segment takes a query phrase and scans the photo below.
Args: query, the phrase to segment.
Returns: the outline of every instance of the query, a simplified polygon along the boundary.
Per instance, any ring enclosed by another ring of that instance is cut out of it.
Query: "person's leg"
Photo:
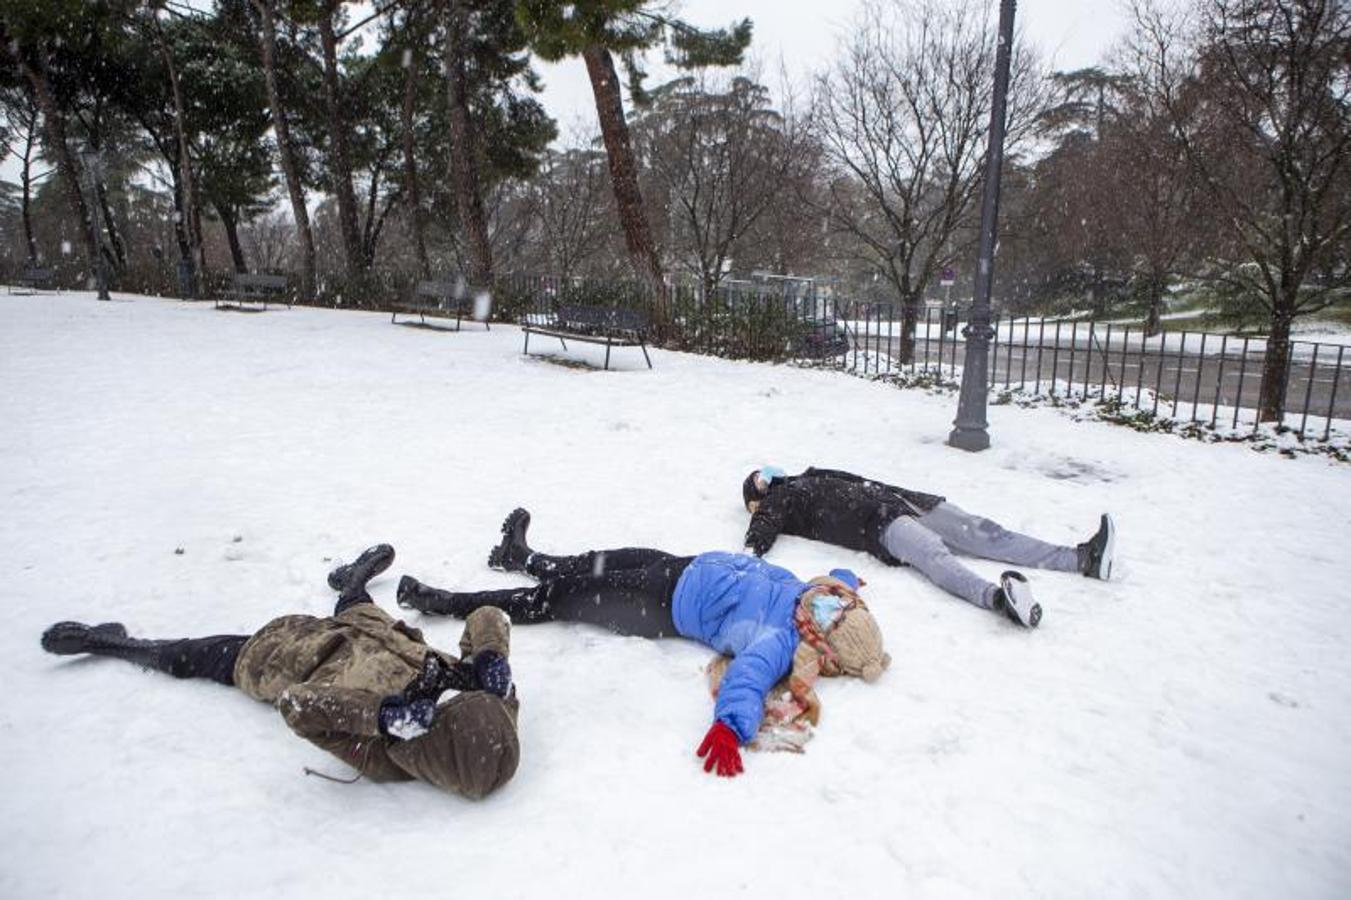
[[[423,585],[408,577],[400,582],[399,605],[426,612],[463,617],[486,605],[502,609],[516,625],[555,620],[595,624],[619,634],[654,638],[676,635],[671,607],[675,585],[691,558],[674,557],[663,553],[643,568],[607,569],[602,574],[572,574],[546,578],[535,588],[477,592],[447,592]]]
[[[601,575],[611,571],[643,569],[653,564],[675,558],[664,551],[645,548],[622,548],[613,550],[593,551],[571,556],[561,556],[532,552],[525,561],[523,571],[534,578],[541,579],[563,576],[590,575]]]
[[[248,635],[221,635],[195,639],[149,640],[130,638],[120,623],[107,623],[95,626],[74,622],[62,622],[50,627],[41,637],[44,650],[59,655],[88,654],[118,658],[180,678],[206,678],[228,686],[234,686],[233,670],[240,651],[249,639]]]
[[[944,502],[917,519],[920,525],[938,535],[951,550],[980,558],[1002,561],[1016,565],[1067,572],[1083,572],[1085,559],[1079,547],[1056,545],[1009,530],[991,520],[968,513],[951,503]]]
[[[912,517],[902,516],[894,520],[883,533],[882,542],[887,551],[899,562],[912,566],[944,590],[981,608],[993,609],[1000,588],[964,566],[952,553],[941,538]]]

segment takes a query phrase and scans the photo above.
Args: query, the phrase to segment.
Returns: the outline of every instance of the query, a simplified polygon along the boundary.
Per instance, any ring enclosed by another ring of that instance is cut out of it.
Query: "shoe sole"
[[[1104,516],[1107,526],[1107,537],[1100,560],[1098,576],[1100,580],[1109,581],[1111,577],[1114,560],[1116,535],[1115,524],[1110,516]]]
[[[1042,608],[1031,597],[1030,587],[1025,577],[1018,573],[1008,572],[1001,575],[1001,585],[1004,589],[1008,609],[1012,611],[1013,617],[1020,625],[1029,629],[1038,627],[1042,617]]]
[[[493,569],[504,571],[509,571],[502,563],[513,531],[523,518],[528,524],[530,513],[523,508],[516,508],[504,520],[500,529],[503,539],[490,551],[488,559],[488,566]]]

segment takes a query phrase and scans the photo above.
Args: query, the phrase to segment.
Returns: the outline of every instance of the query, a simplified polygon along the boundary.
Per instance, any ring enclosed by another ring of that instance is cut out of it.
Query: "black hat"
[[[743,504],[749,508],[749,504],[753,501],[757,501],[761,499],[763,495],[756,482],[759,470],[752,470],[743,483]]]

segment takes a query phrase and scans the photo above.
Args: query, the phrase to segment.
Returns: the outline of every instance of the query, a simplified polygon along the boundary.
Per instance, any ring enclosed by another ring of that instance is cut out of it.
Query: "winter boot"
[[[327,581],[330,588],[341,593],[359,570],[368,570],[363,579],[363,584],[387,569],[391,565],[395,555],[394,547],[387,544],[377,544],[363,551],[353,563],[341,564],[328,574]]]
[[[489,606],[504,610],[513,624],[519,624],[550,620],[548,605],[540,600],[541,590],[535,587],[475,592],[451,592],[424,585],[411,576],[404,575],[400,580],[396,600],[399,606],[425,613],[454,616],[462,619],[483,606]]]
[[[532,552],[526,541],[526,533],[530,523],[530,513],[523,508],[517,508],[508,515],[501,526],[502,540],[490,551],[488,562],[490,568],[505,571],[525,571],[526,563]]]
[[[1079,544],[1077,548],[1081,570],[1085,576],[1105,581],[1110,580],[1114,559],[1116,534],[1114,523],[1110,515],[1102,514],[1099,531],[1089,541]]]
[[[1014,571],[1006,571],[1000,575],[1000,587],[995,597],[994,610],[1003,612],[1013,621],[1026,628],[1036,628],[1041,619],[1042,611],[1040,605],[1033,600],[1029,584],[1024,576]]]
[[[58,655],[90,654],[118,658],[149,667],[158,667],[160,650],[172,641],[156,640],[143,640],[128,637],[124,626],[119,623],[106,623],[95,626],[77,622],[59,622],[48,628],[42,635],[41,644],[45,651]]]

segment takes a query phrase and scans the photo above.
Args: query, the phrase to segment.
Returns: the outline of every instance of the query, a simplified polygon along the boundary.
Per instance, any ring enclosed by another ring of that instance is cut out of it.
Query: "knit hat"
[[[816,648],[827,656],[822,665],[822,674],[834,674],[827,669],[837,669],[838,673],[860,677],[869,682],[875,681],[890,664],[890,656],[883,650],[883,637],[875,619],[855,591],[843,579],[821,575],[808,582],[812,587],[799,599],[799,623],[810,621],[812,596],[823,592],[836,594],[850,602],[841,619],[821,635],[826,646]]]

